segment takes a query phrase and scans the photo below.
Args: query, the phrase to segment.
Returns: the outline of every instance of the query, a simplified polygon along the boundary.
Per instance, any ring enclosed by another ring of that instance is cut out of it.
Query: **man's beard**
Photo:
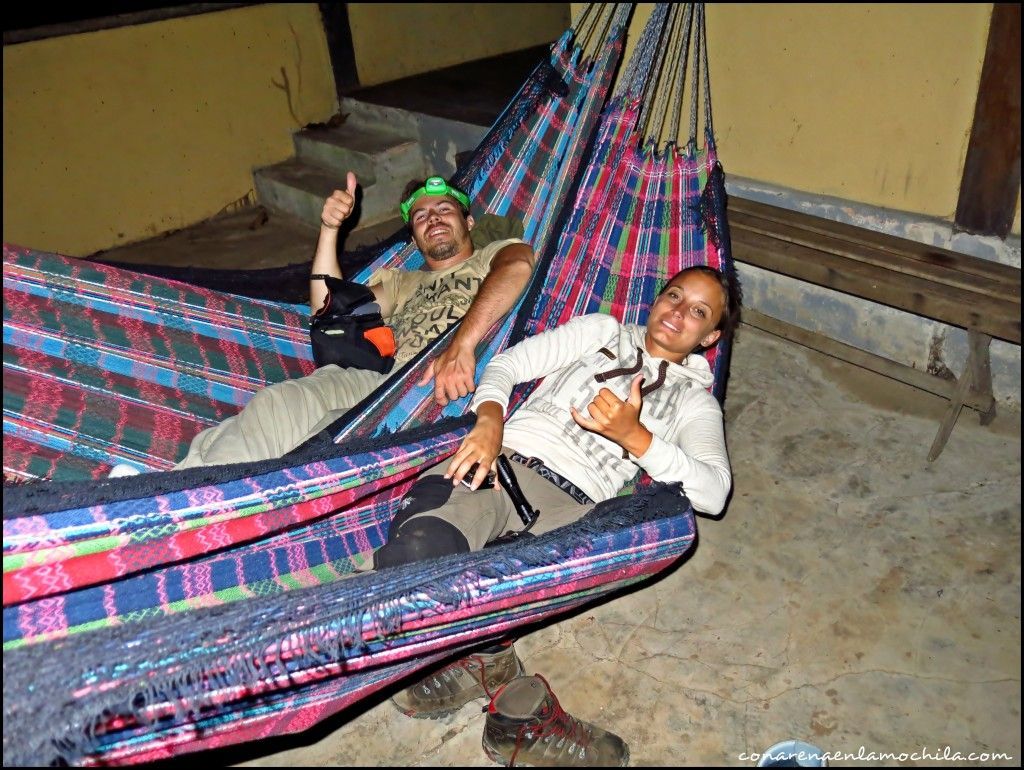
[[[441,243],[428,248],[426,252],[426,256],[436,261],[443,261],[455,256],[458,252],[458,244],[453,240]]]

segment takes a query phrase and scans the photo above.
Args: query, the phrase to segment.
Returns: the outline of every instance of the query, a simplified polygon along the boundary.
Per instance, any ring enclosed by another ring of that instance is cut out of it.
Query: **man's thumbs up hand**
[[[358,183],[357,177],[353,172],[349,171],[346,176],[346,190],[335,190],[326,200],[322,212],[321,220],[323,227],[336,231],[350,215],[355,205],[355,196]]]

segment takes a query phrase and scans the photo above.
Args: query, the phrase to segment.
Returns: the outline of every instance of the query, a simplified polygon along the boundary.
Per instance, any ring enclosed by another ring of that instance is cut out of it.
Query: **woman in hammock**
[[[409,491],[392,525],[388,542],[374,555],[374,567],[381,568],[457,552],[476,550],[504,534],[524,529],[509,495],[487,481],[502,453],[515,462],[515,477],[528,502],[541,513],[531,530],[535,535],[575,521],[598,502],[612,498],[642,469],[655,481],[680,482],[694,508],[710,514],[720,514],[731,485],[731,471],[726,450],[721,407],[708,390],[714,378],[701,352],[730,336],[738,319],[739,290],[728,275],[706,266],[694,266],[673,276],[651,306],[645,326],[622,324],[609,315],[589,314],[519,343],[493,359],[486,367],[470,407],[478,419],[447,467],[439,466],[421,477]],[[435,717],[456,710],[468,701],[486,695],[523,672],[511,646],[493,648],[457,662],[397,695],[394,702],[410,716]],[[514,385],[540,378],[545,379],[505,424],[505,413]],[[605,759],[617,765],[617,737],[588,725]],[[529,679],[541,699],[551,692]]]

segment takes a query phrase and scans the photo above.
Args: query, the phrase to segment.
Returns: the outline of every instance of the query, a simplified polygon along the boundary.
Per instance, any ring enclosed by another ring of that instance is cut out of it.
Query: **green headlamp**
[[[434,176],[427,179],[424,184],[410,195],[406,201],[400,204],[400,210],[404,221],[408,224],[412,206],[419,198],[425,195],[434,196],[441,196],[446,195],[451,197],[468,210],[470,206],[468,195],[449,185],[445,179],[439,176]]]

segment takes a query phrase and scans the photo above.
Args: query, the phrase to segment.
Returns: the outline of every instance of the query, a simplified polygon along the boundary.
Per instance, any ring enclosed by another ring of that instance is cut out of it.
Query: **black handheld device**
[[[497,460],[497,473],[499,481],[509,496],[518,515],[524,524],[526,532],[531,528],[539,517],[540,512],[532,507],[527,500],[520,487],[510,462],[504,455],[498,455]]]

